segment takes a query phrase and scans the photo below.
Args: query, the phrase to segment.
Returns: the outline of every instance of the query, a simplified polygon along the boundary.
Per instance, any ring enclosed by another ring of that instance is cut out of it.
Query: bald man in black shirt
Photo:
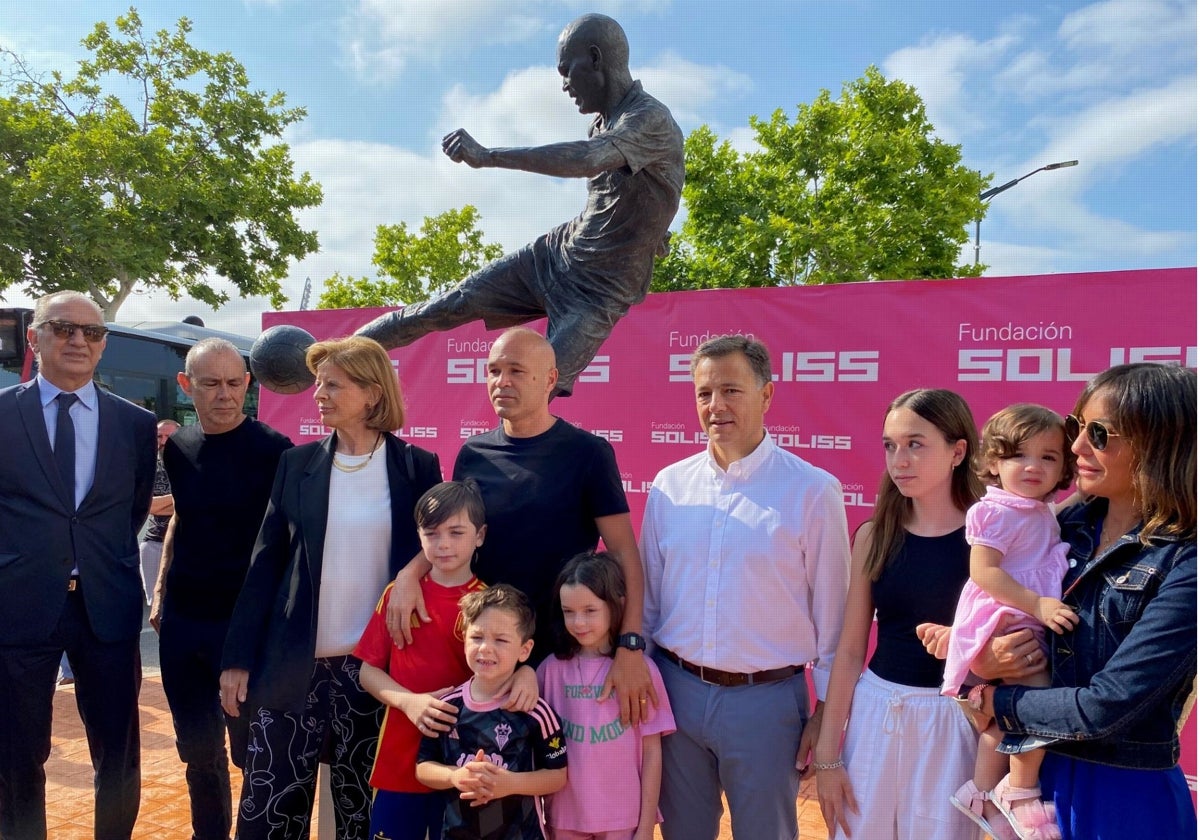
[[[172,715],[180,758],[186,764],[194,840],[228,840],[233,819],[225,735],[228,726],[232,759],[237,766],[244,764],[246,745],[245,718],[226,721],[219,699],[220,660],[229,620],[242,585],[268,501],[280,455],[293,444],[286,437],[242,413],[249,376],[237,347],[221,339],[204,339],[190,350],[178,383],[194,401],[199,423],[181,428],[167,442],[163,455],[174,498],[174,511],[164,542],[163,560],[151,612],[151,622],[160,633],[160,660],[164,690]]]

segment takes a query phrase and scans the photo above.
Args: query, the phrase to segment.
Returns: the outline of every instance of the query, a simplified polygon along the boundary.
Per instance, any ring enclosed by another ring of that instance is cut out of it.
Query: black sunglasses
[[[1110,437],[1122,437],[1117,433],[1112,431],[1098,421],[1090,421],[1085,426],[1079,418],[1068,414],[1064,419],[1065,433],[1069,442],[1074,442],[1082,430],[1086,432],[1087,438],[1092,448],[1101,452],[1106,449]]]
[[[85,340],[90,343],[97,343],[103,340],[109,331],[107,327],[100,325],[82,325],[67,321],[52,319],[43,322],[37,326],[49,326],[57,338],[68,340],[73,336],[76,330],[82,331]]]

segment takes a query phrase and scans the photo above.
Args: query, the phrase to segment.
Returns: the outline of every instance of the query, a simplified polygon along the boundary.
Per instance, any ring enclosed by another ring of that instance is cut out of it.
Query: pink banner
[[[652,295],[622,320],[578,382],[573,397],[552,403],[555,414],[609,440],[614,446],[637,529],[650,483],[661,468],[700,449],[704,444],[694,406],[688,363],[691,352],[708,337],[741,332],[763,340],[771,350],[777,391],[765,421],[776,442],[841,479],[851,529],[870,515],[883,467],[880,433],[885,406],[898,394],[914,387],[946,387],[963,394],[981,425],[994,411],[1016,401],[1036,402],[1068,414],[1086,379],[1111,365],[1135,361],[1178,363],[1196,369],[1196,268],[1044,276],[853,284],[836,286],[701,291]],[[399,372],[408,411],[407,440],[439,453],[447,476],[462,440],[497,424],[485,392],[485,359],[497,334],[474,324],[450,332],[433,334],[390,354]],[[259,417],[298,443],[325,436],[309,393],[285,397],[262,391]],[[348,335],[383,309],[264,313],[263,328],[290,322],[321,338]],[[1185,731],[1183,766],[1195,791],[1196,740],[1194,719]]]

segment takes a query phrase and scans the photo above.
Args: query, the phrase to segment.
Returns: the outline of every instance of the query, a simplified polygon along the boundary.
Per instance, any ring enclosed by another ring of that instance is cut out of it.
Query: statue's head
[[[628,42],[621,26],[610,17],[599,14],[589,14],[580,17],[568,24],[559,36],[557,53],[558,71],[563,78],[563,88],[572,98],[582,113],[596,113],[604,111],[622,97],[631,82],[628,66],[629,54]]]

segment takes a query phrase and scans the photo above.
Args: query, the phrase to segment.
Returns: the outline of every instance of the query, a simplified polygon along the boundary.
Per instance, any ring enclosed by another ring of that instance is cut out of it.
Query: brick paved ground
[[[175,752],[171,724],[160,680],[156,675],[146,675],[141,694],[142,746],[142,799],[138,822],[133,835],[136,840],[159,840],[190,837],[190,829],[187,799],[182,767]],[[92,772],[86,741],[75,705],[74,690],[68,687],[59,689],[55,694],[54,725],[51,756],[47,764],[48,835],[53,840],[91,840],[93,819]],[[802,840],[823,840],[826,835],[811,784],[805,784],[798,803]],[[722,827],[721,840],[732,840],[727,821]],[[318,836],[319,828],[314,826],[313,837]]]

